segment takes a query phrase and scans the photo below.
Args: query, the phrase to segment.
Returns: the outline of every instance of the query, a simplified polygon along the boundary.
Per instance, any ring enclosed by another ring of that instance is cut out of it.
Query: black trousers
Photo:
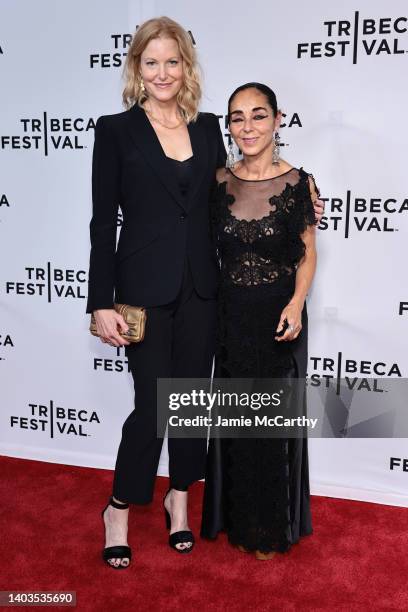
[[[125,349],[134,382],[135,396],[135,407],[123,424],[122,435],[116,462],[112,494],[120,501],[146,505],[152,500],[154,486],[163,440],[157,437],[157,377],[204,378],[210,377],[215,344],[216,299],[202,299],[195,290],[189,266],[186,259],[182,285],[177,298],[172,302],[162,306],[147,308],[147,317],[145,339],[139,344],[128,345]],[[207,447],[206,439],[183,439],[169,438],[168,443],[170,485],[175,488],[183,490],[199,479],[204,478]]]

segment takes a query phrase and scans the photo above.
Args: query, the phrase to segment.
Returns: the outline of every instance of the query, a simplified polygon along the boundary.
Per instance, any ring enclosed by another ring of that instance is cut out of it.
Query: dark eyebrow
[[[266,112],[268,112],[266,108],[264,107],[254,107],[252,110],[252,112],[256,112],[257,111],[262,110]],[[235,110],[231,112],[230,115],[232,115],[236,113],[243,114],[243,111],[241,110]]]

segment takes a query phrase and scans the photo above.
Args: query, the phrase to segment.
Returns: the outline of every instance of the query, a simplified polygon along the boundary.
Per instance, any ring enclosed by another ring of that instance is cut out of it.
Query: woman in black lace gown
[[[277,378],[292,377],[305,378],[307,357],[307,315],[305,301],[315,270],[316,261],[313,201],[319,196],[312,176],[280,159],[275,137],[280,121],[275,94],[266,85],[252,83],[239,87],[232,95],[228,105],[229,125],[232,137],[243,153],[243,159],[229,168],[218,170],[213,204],[213,225],[221,267],[218,314],[218,335],[214,377],[225,378]],[[212,438],[209,445],[201,536],[214,539],[220,530],[226,531],[230,542],[242,550],[255,552],[258,559],[271,558],[275,552],[285,552],[303,535],[312,533],[309,498],[307,438],[281,439]],[[298,400],[301,404],[301,411],[305,411],[305,394],[302,388]],[[280,337],[275,335],[285,327],[287,331]]]

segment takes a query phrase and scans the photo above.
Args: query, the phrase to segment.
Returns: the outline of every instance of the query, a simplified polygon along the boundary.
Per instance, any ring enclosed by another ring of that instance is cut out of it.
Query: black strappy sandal
[[[130,547],[126,545],[115,545],[117,546],[105,547],[102,551],[102,557],[106,564],[115,569],[127,569],[130,565],[132,553]],[[101,514],[105,529],[104,514],[109,505],[111,505],[115,508],[120,509],[125,509],[129,508],[129,503],[120,504],[111,497],[108,503],[102,511]],[[128,565],[123,565],[120,563],[116,566],[110,563],[109,564],[109,560],[117,558],[118,559],[128,558],[129,560]]]
[[[174,549],[179,553],[187,553],[191,552],[194,546],[195,540],[193,533],[189,530],[182,530],[169,535],[169,546]],[[169,531],[171,527],[171,518],[170,514],[165,507],[164,503],[167,496],[171,489],[171,487],[166,493],[163,499],[163,505],[165,516],[166,527]],[[177,548],[177,544],[185,543],[190,542],[192,546],[181,549]]]

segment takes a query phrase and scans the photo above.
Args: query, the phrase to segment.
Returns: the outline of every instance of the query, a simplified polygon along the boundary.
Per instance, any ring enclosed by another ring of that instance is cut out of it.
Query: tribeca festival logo
[[[127,50],[131,44],[132,40],[132,34],[111,34],[110,37],[112,39],[113,51],[109,52],[95,53],[91,53],[89,57],[89,66],[91,69],[98,68],[110,68],[121,67],[123,64],[127,55]]]
[[[351,438],[362,438],[393,437],[395,433],[395,416],[393,412],[392,403],[387,395],[377,395],[396,391],[399,396],[401,385],[404,381],[398,363],[383,361],[353,359],[338,351],[337,357],[310,357],[307,378],[308,386],[316,389],[310,389],[310,397],[313,398],[312,406],[317,404],[319,398],[324,411],[322,422],[322,437]],[[390,388],[389,380],[396,381]],[[378,414],[378,406],[382,408]],[[402,392],[407,393],[404,388]]]
[[[0,357],[0,361],[3,361],[7,358],[4,356],[9,350],[14,348],[14,344],[11,335],[8,333],[0,333],[0,348],[2,352],[1,351]],[[3,354],[3,350],[4,348],[4,352]]]
[[[28,416],[22,416],[10,415],[10,427],[13,429],[19,429],[37,431],[48,434],[50,438],[63,435],[87,437],[93,435],[87,432],[87,425],[94,423],[100,424],[100,419],[96,411],[90,411],[82,409],[67,408],[60,406],[53,399],[44,404],[36,403],[28,403]]]
[[[390,363],[386,361],[364,360],[353,359],[345,356],[341,350],[335,358],[330,357],[314,356],[309,357],[309,364],[307,376],[309,385],[316,387],[334,388],[339,396],[341,384],[343,381],[349,391],[367,391],[379,393],[383,392],[379,379],[382,377],[396,377],[401,378],[402,374],[398,363]]]
[[[100,68],[118,68],[123,65],[129,48],[132,42],[132,34],[127,33],[123,34],[110,34],[111,43],[110,43],[113,48],[111,51],[103,52],[97,52],[89,54],[89,66],[91,69]],[[187,31],[195,47],[196,43],[194,37],[191,31]],[[137,25],[135,29],[137,30],[139,26]]]
[[[297,59],[331,58],[336,56],[349,57],[356,65],[361,56],[368,56],[372,57],[386,55],[391,56],[405,54],[407,50],[406,34],[408,29],[406,16],[375,18],[360,18],[360,11],[355,11],[353,19],[347,20],[328,20],[323,22],[324,33],[323,40],[312,42],[301,42],[297,44]]]
[[[98,357],[93,357],[93,370],[97,371],[110,372],[120,373],[121,372],[130,372],[130,367],[127,360],[124,347],[116,347],[114,348],[116,355],[114,358]]]
[[[20,133],[13,135],[0,135],[0,148],[3,150],[35,150],[42,151],[46,157],[53,151],[72,150],[79,150],[86,149],[87,145],[84,142],[84,138],[90,130],[95,128],[95,121],[92,117],[87,118],[81,117],[50,117],[48,113],[44,111],[41,118],[20,118]]]
[[[374,234],[378,232],[394,232],[399,230],[396,226],[400,215],[408,211],[408,198],[400,199],[389,197],[385,198],[369,197],[362,197],[352,194],[351,190],[347,190],[345,196],[328,198],[321,198],[325,203],[325,213],[320,222],[319,229],[324,230],[330,229],[331,230],[344,232],[344,237],[349,238],[350,234],[354,232],[370,232]]]
[[[55,298],[81,299],[85,299],[87,296],[84,290],[87,285],[87,272],[83,270],[78,270],[62,268],[54,268],[50,262],[47,262],[46,267],[24,267],[26,277],[24,281],[10,280],[5,282],[5,288],[6,294],[37,296],[45,297],[49,303]]]

